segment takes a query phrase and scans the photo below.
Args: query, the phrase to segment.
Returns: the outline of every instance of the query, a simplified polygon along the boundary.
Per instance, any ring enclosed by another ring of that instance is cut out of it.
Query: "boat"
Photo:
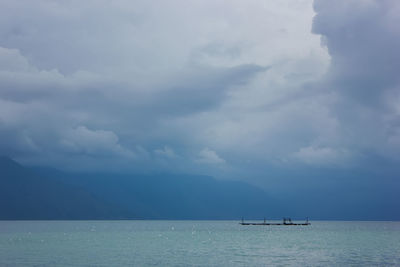
[[[267,222],[265,218],[263,222],[245,222],[243,218],[239,224],[244,225],[293,225],[291,226],[298,225],[311,225],[311,223],[309,221],[308,217],[307,217],[305,222],[303,223],[296,223],[292,222],[291,218],[283,218],[283,219],[282,223],[273,223]]]

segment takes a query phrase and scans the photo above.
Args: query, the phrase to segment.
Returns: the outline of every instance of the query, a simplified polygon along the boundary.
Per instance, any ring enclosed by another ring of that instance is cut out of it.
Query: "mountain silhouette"
[[[236,181],[217,180],[211,177],[198,175],[154,174],[150,175],[99,173],[71,173],[45,168],[27,168],[6,157],[1,157],[0,162],[0,219],[238,219],[242,217],[248,218],[277,217],[282,211],[275,201],[268,196],[263,190],[245,183]]]

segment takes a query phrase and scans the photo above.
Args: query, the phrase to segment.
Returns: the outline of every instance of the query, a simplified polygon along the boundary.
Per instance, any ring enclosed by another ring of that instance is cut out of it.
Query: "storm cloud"
[[[336,1],[320,0],[251,1],[151,1],[67,1],[6,1],[0,2],[0,148],[2,153],[25,163],[71,169],[97,170],[102,168],[131,171],[162,171],[167,170],[211,174],[221,177],[248,179],[258,176],[269,168],[281,169],[314,166],[334,168],[358,168],[376,156],[390,162],[399,160],[400,144],[400,57],[399,2],[395,1],[345,0]]]

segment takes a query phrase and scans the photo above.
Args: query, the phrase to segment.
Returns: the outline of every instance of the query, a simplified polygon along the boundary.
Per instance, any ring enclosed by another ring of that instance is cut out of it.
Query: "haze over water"
[[[400,265],[400,222],[359,222],[317,221],[308,226],[240,226],[237,221],[18,221],[1,221],[0,226],[0,266],[7,266],[257,266],[280,265],[319,266],[346,266],[350,265],[365,266],[377,266]]]

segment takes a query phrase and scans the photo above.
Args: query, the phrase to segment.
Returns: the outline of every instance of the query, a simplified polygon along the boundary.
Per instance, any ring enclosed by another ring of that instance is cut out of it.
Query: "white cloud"
[[[220,164],[225,163],[225,160],[219,156],[216,152],[208,148],[205,148],[199,152],[199,158],[195,160],[197,161],[195,162],[210,164]]]
[[[26,58],[22,56],[18,50],[16,49],[9,49],[2,47],[0,47],[0,72],[6,71],[7,72],[28,72],[33,71],[33,69]]]
[[[111,131],[99,130],[90,130],[84,126],[80,126],[75,129],[68,131],[61,140],[60,144],[66,152],[80,154],[85,154],[91,156],[97,157],[108,156],[120,156],[134,158],[135,154],[131,151],[123,147],[119,144],[119,140],[117,135]]]
[[[154,152],[156,155],[168,158],[173,158],[177,157],[177,156],[172,148],[168,147],[169,146],[165,146],[162,148],[154,150]]]
[[[292,157],[305,163],[313,165],[326,165],[331,166],[340,165],[348,163],[351,157],[350,152],[344,149],[335,149],[328,147],[319,147],[309,146],[307,147],[302,147],[296,152],[292,154]]]

